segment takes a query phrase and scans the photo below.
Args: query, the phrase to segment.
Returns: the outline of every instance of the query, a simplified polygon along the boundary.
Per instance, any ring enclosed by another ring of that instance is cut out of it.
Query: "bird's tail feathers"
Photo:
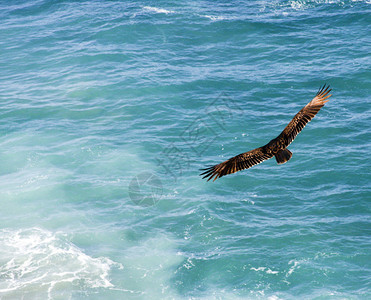
[[[292,158],[292,152],[287,149],[283,149],[285,150],[281,150],[276,153],[275,157],[278,164],[283,164],[290,160],[291,156]]]

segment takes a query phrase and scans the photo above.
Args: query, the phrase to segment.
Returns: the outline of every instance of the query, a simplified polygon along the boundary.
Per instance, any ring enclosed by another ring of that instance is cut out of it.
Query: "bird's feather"
[[[208,176],[208,181],[214,177],[214,182],[218,178],[230,174],[234,173],[241,170],[247,169],[268,159],[274,156],[273,154],[265,153],[264,149],[265,148],[261,147],[238,155],[228,160],[217,165],[202,169],[203,173],[200,175],[204,175],[203,178],[207,178]]]
[[[318,92],[314,98],[304,107],[298,112],[277,138],[281,141],[284,148],[288,147],[291,143],[306,125],[307,123],[311,121],[328,100],[325,100],[332,96],[329,93],[331,90],[329,86],[324,85]]]

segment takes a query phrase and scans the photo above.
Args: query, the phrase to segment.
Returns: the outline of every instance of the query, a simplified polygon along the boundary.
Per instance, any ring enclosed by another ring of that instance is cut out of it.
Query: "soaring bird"
[[[329,91],[331,91],[330,86],[325,85],[320,87],[315,97],[305,106],[298,112],[277,138],[271,140],[268,144],[250,151],[243,153],[231,158],[226,161],[219,164],[202,169],[203,173],[199,174],[204,178],[213,179],[213,181],[226,175],[249,168],[275,156],[276,160],[278,164],[284,164],[292,157],[292,153],[286,148],[291,144],[298,134],[305,126],[315,116],[328,100],[325,100],[332,96]]]

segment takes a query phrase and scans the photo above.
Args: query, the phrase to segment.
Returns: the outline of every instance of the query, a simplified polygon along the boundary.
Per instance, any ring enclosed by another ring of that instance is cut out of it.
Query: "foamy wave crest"
[[[16,298],[21,296],[26,298],[39,297],[43,298],[66,297],[72,292],[83,289],[94,288],[110,288],[114,286],[109,279],[109,272],[112,266],[122,268],[122,265],[114,262],[107,258],[102,257],[96,258],[91,257],[85,254],[76,246],[69,242],[59,238],[57,234],[38,228],[32,228],[23,230],[0,230],[0,296],[12,297]]]
[[[213,21],[227,20],[226,19],[228,18],[221,16],[217,16],[207,15],[203,15],[203,17],[207,18]]]
[[[259,272],[257,271],[262,271],[267,273],[268,274],[276,274],[280,273],[278,271],[274,271],[269,268],[265,267],[260,267],[256,268],[252,267],[249,269],[252,270]]]
[[[149,6],[144,6],[143,9],[147,11],[158,13],[166,13],[164,14],[176,13],[173,11],[160,8],[153,7]]]
[[[267,8],[273,8],[277,14],[281,12],[284,16],[289,15],[289,12],[281,10],[290,9],[296,11],[303,11],[314,7],[318,5],[322,5],[329,4],[337,5],[342,7],[350,5],[355,2],[360,2],[368,4],[371,4],[371,0],[290,0],[288,1],[263,1],[262,4],[263,6],[261,11],[263,11]]]

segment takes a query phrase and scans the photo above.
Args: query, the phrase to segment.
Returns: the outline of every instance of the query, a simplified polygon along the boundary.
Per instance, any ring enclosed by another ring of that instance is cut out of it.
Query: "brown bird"
[[[275,156],[277,163],[280,164],[286,163],[292,157],[292,153],[287,148],[292,142],[298,134],[305,126],[315,116],[328,100],[327,99],[332,95],[328,93],[331,91],[330,87],[325,85],[320,88],[315,97],[304,107],[298,112],[278,137],[272,140],[267,144],[263,146],[247,152],[243,153],[231,158],[224,162],[201,170],[205,172],[200,174],[203,178],[214,179],[213,182],[218,178],[249,168]]]

